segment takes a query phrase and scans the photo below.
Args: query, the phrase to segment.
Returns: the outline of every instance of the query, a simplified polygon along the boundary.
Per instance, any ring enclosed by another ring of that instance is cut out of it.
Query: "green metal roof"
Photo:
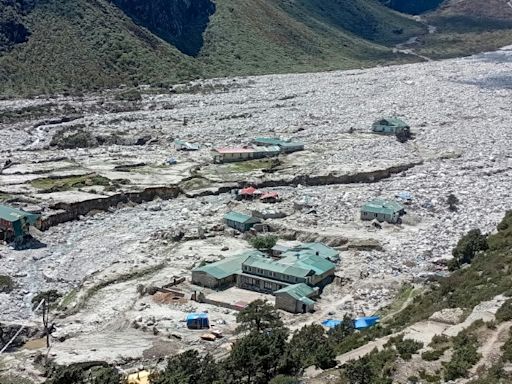
[[[311,275],[314,271],[306,266],[300,266],[296,263],[285,264],[280,261],[276,261],[268,258],[255,256],[251,256],[246,260],[242,263],[246,266],[249,266],[253,268],[257,268],[273,272],[301,278]]]
[[[316,275],[321,275],[335,268],[335,264],[324,258],[315,254],[308,250],[298,252],[290,253],[292,252],[287,252],[285,257],[279,261],[282,263],[288,265],[292,265],[296,268],[312,270]]]
[[[317,242],[308,243],[302,244],[296,247],[294,247],[288,251],[285,254],[288,252],[295,253],[298,251],[309,250],[315,255],[318,251],[318,255],[326,259],[333,260],[339,260],[339,252],[336,250],[322,243]]]
[[[393,117],[389,118],[384,118],[380,119],[374,124],[379,125],[381,124],[381,121],[385,121],[387,122],[389,126],[400,127],[402,128],[409,127],[409,125],[407,123],[400,119],[396,117]]]
[[[232,211],[230,212],[229,212],[224,215],[224,219],[226,220],[238,222],[244,224],[253,223],[257,223],[261,221],[257,218],[240,213],[238,212]]]
[[[405,208],[402,205],[394,201],[388,200],[376,199],[367,203],[362,206],[361,211],[376,213],[387,214],[393,214],[401,211]]]
[[[277,138],[260,137],[255,139],[254,140],[255,143],[266,144],[276,146],[286,147],[290,147],[303,146],[304,144],[299,142],[287,141]]]
[[[255,250],[253,251],[248,251],[236,256],[228,258],[212,263],[193,269],[193,272],[203,272],[208,274],[218,279],[222,279],[241,272],[242,263],[250,257],[261,257],[265,256],[260,252]]]
[[[39,219],[40,215],[35,214],[10,207],[4,205],[0,205],[0,219],[11,222],[15,222],[22,218],[25,218],[29,224],[33,225]]]
[[[275,294],[282,293],[286,293],[292,297],[297,300],[300,300],[304,298],[308,298],[311,294],[315,292],[315,290],[309,286],[304,283],[300,283],[298,284],[290,285],[283,288],[279,290],[274,292]]]

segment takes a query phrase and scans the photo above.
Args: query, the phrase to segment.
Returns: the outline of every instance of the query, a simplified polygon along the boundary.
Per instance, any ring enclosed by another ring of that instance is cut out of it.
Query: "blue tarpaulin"
[[[209,323],[208,314],[204,313],[191,313],[187,315],[186,319],[187,327],[190,329],[205,329],[209,328]]]
[[[361,317],[354,320],[354,328],[357,329],[365,329],[373,326],[381,319],[377,316],[373,316],[371,317]],[[324,320],[321,324],[326,327],[330,328],[334,328],[342,323],[342,320],[330,319],[326,319],[328,320]]]
[[[372,316],[374,317],[364,317],[358,318],[354,320],[354,327],[357,329],[365,329],[373,326],[381,319],[377,316]]]
[[[334,328],[342,323],[342,321],[340,320],[331,319],[327,319],[322,322],[322,325],[329,328]]]

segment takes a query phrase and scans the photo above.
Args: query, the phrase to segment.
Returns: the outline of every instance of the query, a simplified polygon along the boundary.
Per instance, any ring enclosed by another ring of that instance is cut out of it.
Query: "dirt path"
[[[410,291],[406,299],[400,307],[394,311],[393,311],[382,317],[381,322],[384,322],[399,313],[404,309],[411,303],[413,298],[414,298],[417,287],[415,285]]]
[[[492,337],[486,339],[485,343],[481,345],[478,351],[482,356],[480,360],[470,371],[471,375],[475,374],[480,368],[485,366],[489,367],[493,365],[501,354],[501,348],[507,339],[509,330],[512,325],[512,321],[501,323],[498,327],[493,333]]]

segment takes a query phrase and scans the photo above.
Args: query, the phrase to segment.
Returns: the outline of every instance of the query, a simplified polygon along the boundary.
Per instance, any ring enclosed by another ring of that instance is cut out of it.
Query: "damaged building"
[[[40,215],[3,205],[0,205],[0,241],[22,243],[29,235],[30,226],[38,226],[40,219]]]

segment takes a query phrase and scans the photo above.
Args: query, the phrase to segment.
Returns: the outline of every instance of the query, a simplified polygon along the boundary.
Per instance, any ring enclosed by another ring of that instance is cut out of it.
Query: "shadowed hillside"
[[[116,0],[112,2],[104,0],[27,0],[26,7],[10,0],[0,0],[5,4],[0,31],[0,46],[6,48],[0,56],[0,93],[15,95],[98,89],[126,84],[147,83],[157,85],[164,85],[200,77],[340,69],[410,61],[410,57],[394,54],[391,49],[395,44],[415,35],[424,33],[424,26],[379,4],[376,0],[357,0],[349,2],[337,0],[300,0],[293,2],[286,0],[216,0],[215,5],[209,0],[192,1],[184,0]]]

